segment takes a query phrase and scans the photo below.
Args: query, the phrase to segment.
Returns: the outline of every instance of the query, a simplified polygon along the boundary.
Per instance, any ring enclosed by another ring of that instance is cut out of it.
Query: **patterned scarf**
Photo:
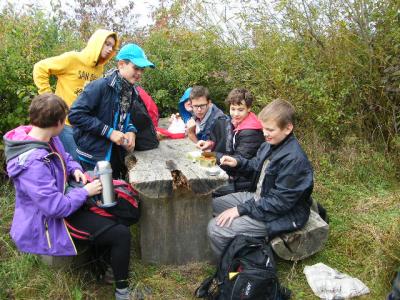
[[[119,71],[117,74],[116,81],[116,88],[118,92],[120,98],[119,109],[118,130],[122,132],[124,132],[124,123],[132,103],[132,95],[136,93],[134,89],[134,85],[133,85],[120,75]]]

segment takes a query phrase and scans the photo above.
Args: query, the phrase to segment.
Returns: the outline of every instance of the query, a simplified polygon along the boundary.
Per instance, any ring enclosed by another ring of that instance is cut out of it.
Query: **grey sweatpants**
[[[230,227],[221,227],[216,224],[216,218],[211,219],[208,225],[207,232],[210,242],[212,250],[216,253],[217,257],[219,258],[225,248],[235,236],[241,234],[256,237],[267,237],[267,228],[265,223],[251,218],[248,216],[241,216],[233,220]],[[245,202],[253,197],[253,193],[244,192],[235,193],[226,195],[219,197],[213,199],[213,215],[217,216],[225,210],[236,206]]]

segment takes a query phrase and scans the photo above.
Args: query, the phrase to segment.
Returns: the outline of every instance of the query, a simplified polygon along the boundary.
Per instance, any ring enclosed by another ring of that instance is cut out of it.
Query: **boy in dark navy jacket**
[[[303,227],[309,218],[313,185],[313,171],[309,161],[293,133],[294,113],[294,108],[289,102],[277,99],[265,107],[258,116],[262,124],[265,141],[258,151],[257,156],[249,160],[241,157],[222,156],[220,163],[244,172],[255,171],[256,175],[251,188],[254,192],[244,192],[234,193],[213,199],[213,210],[216,217],[210,220],[208,227],[208,235],[210,239],[212,248],[219,257],[224,249],[235,236],[241,234],[257,237],[266,237],[270,239],[283,233],[294,231]]]
[[[137,129],[133,124],[131,116],[132,105],[138,96],[138,92],[135,85],[140,79],[146,67],[154,67],[153,63],[148,60],[143,50],[137,44],[126,44],[119,52],[116,57],[117,61],[117,69],[110,75],[104,78],[96,80],[87,85],[72,106],[68,117],[70,122],[74,127],[74,138],[78,147],[77,152],[82,166],[87,170],[93,169],[97,161],[104,160],[110,161],[113,171],[113,178],[120,178],[124,176],[126,169],[124,163],[125,153],[134,149]]]

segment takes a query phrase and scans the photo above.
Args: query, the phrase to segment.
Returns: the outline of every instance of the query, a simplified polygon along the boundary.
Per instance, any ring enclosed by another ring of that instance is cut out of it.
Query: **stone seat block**
[[[309,219],[305,226],[301,229],[290,233],[284,234],[271,240],[271,245],[277,256],[285,260],[290,260],[292,261],[301,260],[310,256],[322,250],[328,237],[329,225],[320,217],[318,213],[311,211]]]

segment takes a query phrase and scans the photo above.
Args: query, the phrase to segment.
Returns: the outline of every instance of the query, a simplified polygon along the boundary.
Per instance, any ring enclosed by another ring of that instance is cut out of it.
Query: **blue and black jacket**
[[[110,76],[93,81],[88,84],[72,105],[68,118],[74,129],[74,138],[78,148],[77,152],[81,160],[94,165],[97,161],[104,160],[110,161],[113,144],[109,138],[112,132],[118,126],[120,98],[116,86],[117,70],[110,75]],[[123,127],[123,133],[137,131],[132,122],[131,114],[129,112],[125,119]],[[134,90],[133,97],[138,97],[138,93]]]

